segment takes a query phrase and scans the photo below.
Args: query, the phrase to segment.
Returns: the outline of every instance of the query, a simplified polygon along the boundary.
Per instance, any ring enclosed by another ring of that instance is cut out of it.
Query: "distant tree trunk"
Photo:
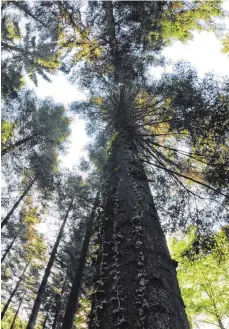
[[[52,329],[55,329],[57,325],[58,320],[60,311],[61,301],[62,296],[65,290],[66,285],[67,281],[67,276],[66,274],[65,278],[60,294],[57,296],[56,301],[56,306],[54,318],[52,326]]]
[[[5,251],[1,259],[1,262],[3,262],[5,258],[11,249],[18,236],[19,231],[14,237],[12,240],[12,241],[8,246]]]
[[[1,156],[3,156],[16,148],[26,143],[32,139],[33,137],[34,139],[34,135],[30,135],[32,136],[29,136],[17,141],[17,142],[5,148],[1,151]]]
[[[3,319],[6,312],[10,304],[18,289],[24,277],[24,275],[30,263],[31,262],[28,262],[25,267],[15,287],[11,293],[9,298],[4,306],[2,311],[1,314],[1,319]]]
[[[105,181],[102,187],[102,204],[104,208],[101,230],[101,241],[97,261],[97,273],[95,281],[91,316],[89,327],[91,329],[186,329],[190,329],[185,312],[185,307],[180,292],[175,270],[176,262],[171,259],[154,203],[143,166],[139,159],[136,146],[129,131],[125,131],[125,125],[121,125],[122,115],[120,110],[119,121],[116,130],[118,134],[112,144],[110,156],[103,175]],[[123,114],[124,109],[120,106]]]
[[[217,321],[220,328],[221,329],[226,329],[226,326],[225,328],[220,318],[218,318]]]
[[[34,183],[36,180],[36,178],[34,178],[29,184],[26,188],[22,194],[16,202],[9,212],[6,216],[1,223],[1,228],[3,228],[8,222],[10,218],[19,205],[20,203],[23,199],[28,193],[32,187]]]
[[[13,329],[15,325],[16,320],[22,304],[23,303],[24,295],[23,296],[20,301],[16,312],[11,325],[10,328],[11,329]]]
[[[45,272],[43,277],[39,288],[37,294],[29,320],[26,329],[33,329],[36,323],[37,316],[41,305],[43,296],[47,285],[48,280],[57,252],[58,247],[63,234],[64,228],[68,218],[70,210],[72,209],[73,201],[71,201],[69,205],[65,216],[57,237],[52,251],[47,265],[45,271]]]
[[[42,329],[45,329],[46,328],[46,324],[49,316],[49,310],[46,314],[45,318],[42,325]]]
[[[90,239],[92,233],[93,225],[95,217],[95,212],[98,205],[99,197],[99,191],[97,194],[87,226],[83,242],[79,259],[74,277],[73,281],[72,286],[68,300],[62,326],[62,329],[71,329],[73,324],[74,318],[77,308],[79,297],[80,286],[81,286],[83,272],[89,245]]]

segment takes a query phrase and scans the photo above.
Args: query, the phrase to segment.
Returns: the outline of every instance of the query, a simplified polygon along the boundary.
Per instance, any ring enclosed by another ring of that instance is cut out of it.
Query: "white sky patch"
[[[87,153],[85,149],[86,144],[90,142],[90,137],[86,135],[85,126],[85,122],[81,120],[77,117],[75,117],[74,119],[73,117],[73,121],[71,124],[71,135],[69,139],[70,144],[68,149],[68,153],[64,156],[60,157],[61,164],[60,162],[61,167],[66,168],[71,168],[75,165],[79,164],[80,158],[81,157],[86,157]]]
[[[86,94],[81,91],[74,85],[70,83],[67,79],[65,73],[59,72],[55,75],[48,75],[52,81],[51,83],[38,76],[38,87],[35,86],[27,76],[26,81],[28,83],[29,87],[34,89],[38,97],[41,98],[52,97],[55,103],[61,103],[66,106],[70,105],[74,101],[85,101],[87,97],[86,98]]]
[[[213,73],[220,76],[229,76],[229,55],[221,53],[222,45],[220,40],[212,33],[203,31],[205,32],[193,32],[194,38],[185,44],[179,41],[174,42],[171,46],[168,47],[161,53],[173,63],[178,61],[183,60],[190,62],[196,69],[200,77],[203,77],[205,73]],[[162,73],[167,73],[172,71],[172,64],[164,67],[156,67],[151,69],[150,73],[155,77],[159,79]]]

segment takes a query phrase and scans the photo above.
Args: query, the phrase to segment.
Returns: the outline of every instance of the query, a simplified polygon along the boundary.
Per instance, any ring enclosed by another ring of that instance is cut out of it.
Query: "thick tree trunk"
[[[13,329],[15,325],[16,320],[22,304],[23,303],[24,295],[23,296],[20,301],[16,312],[14,316],[13,320],[11,324],[10,329]]]
[[[170,256],[155,207],[143,166],[138,157],[136,147],[128,133],[120,128],[117,137],[113,143],[110,157],[104,173],[105,181],[102,188],[102,194],[104,210],[104,216],[101,231],[101,243],[98,255],[97,274],[94,291],[90,324],[90,329],[167,329],[190,329],[187,319],[176,276],[175,263]]]
[[[16,148],[26,143],[32,139],[33,137],[34,139],[34,135],[30,135],[32,136],[29,136],[17,141],[17,142],[12,145],[9,146],[5,148],[1,151],[1,156],[3,156]]]
[[[6,216],[1,223],[1,228],[3,228],[8,222],[10,218],[21,202],[28,193],[32,187],[34,183],[36,180],[36,178],[34,178],[26,188],[23,193],[16,202],[9,212]]]
[[[4,306],[2,311],[1,314],[1,319],[3,319],[6,312],[10,304],[18,289],[24,277],[24,275],[28,267],[30,262],[28,262],[25,267],[15,287],[11,293],[9,297],[9,298]]]
[[[50,273],[57,253],[58,247],[62,237],[65,225],[67,221],[69,214],[69,213],[72,208],[72,201],[71,201],[68,207],[65,217],[61,226],[57,237],[52,251],[47,265],[45,271],[44,275],[43,277],[39,288],[37,294],[33,307],[28,323],[26,329],[33,329],[36,323],[37,316],[42,302],[43,297],[47,284]]]
[[[12,247],[18,236],[19,231],[14,237],[12,240],[12,241],[8,246],[5,251],[1,259],[1,263],[2,263],[7,255],[10,251]]]
[[[65,313],[62,326],[62,329],[71,329],[73,324],[74,318],[77,308],[79,297],[79,293],[82,280],[83,272],[86,260],[90,239],[92,232],[95,215],[95,214],[99,199],[99,193],[98,191],[95,201],[87,226],[84,238],[80,255],[73,281],[71,291],[69,296]]]

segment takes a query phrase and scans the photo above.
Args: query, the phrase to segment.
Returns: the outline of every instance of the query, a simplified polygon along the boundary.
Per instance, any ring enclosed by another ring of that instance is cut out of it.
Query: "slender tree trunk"
[[[125,131],[125,127],[120,124],[117,128],[118,134],[112,145],[111,154],[104,172],[105,181],[102,187],[102,194],[104,211],[101,232],[101,242],[97,260],[97,273],[95,281],[91,315],[89,329],[190,329],[185,312],[185,307],[180,292],[175,270],[176,262],[171,259],[150,190],[144,169],[139,159],[136,147],[129,133]]]
[[[73,281],[72,286],[68,300],[62,326],[62,329],[71,329],[73,324],[74,318],[77,308],[79,297],[79,293],[82,280],[83,272],[89,245],[90,239],[92,232],[95,215],[95,214],[99,199],[99,191],[96,196],[94,204],[87,226],[84,238],[80,255],[76,270]]]
[[[1,223],[1,228],[3,228],[8,222],[10,218],[19,205],[20,203],[28,193],[32,187],[34,183],[36,180],[36,178],[34,178],[29,184],[26,188],[23,193],[16,202],[9,212],[6,216]]]
[[[9,146],[5,148],[1,151],[1,156],[3,156],[16,148],[26,143],[32,139],[33,137],[34,139],[34,135],[30,135],[32,136],[29,136],[17,141],[17,142],[12,145]]]
[[[10,251],[12,247],[18,236],[19,232],[14,236],[14,239],[13,237],[12,241],[8,246],[5,251],[1,259],[1,262],[3,262],[5,258]]]
[[[56,301],[56,308],[53,322],[52,327],[52,329],[55,329],[58,321],[60,308],[59,305],[60,307],[60,296],[58,296],[58,299]]]
[[[56,328],[59,317],[61,303],[61,299],[63,294],[64,293],[67,282],[67,276],[66,274],[65,278],[61,291],[61,293],[57,296],[56,305],[56,309],[55,311],[54,320],[52,325],[52,329],[55,329]]]
[[[206,273],[202,272],[205,282],[204,289],[210,300],[212,304],[214,311],[213,313],[216,321],[221,329],[226,329],[223,324],[221,320],[217,306],[217,304],[214,295],[214,290],[211,284],[205,275],[205,274]]]
[[[28,262],[25,267],[15,287],[11,293],[9,298],[4,306],[4,307],[1,313],[1,319],[3,319],[6,312],[10,304],[18,289],[24,277],[24,275],[28,267],[30,262]]]
[[[70,203],[67,211],[57,237],[52,251],[47,265],[45,271],[45,272],[43,277],[39,288],[37,294],[29,320],[26,329],[33,329],[36,323],[37,316],[41,305],[43,296],[47,285],[48,280],[57,252],[58,247],[62,237],[65,225],[67,221],[69,214],[69,213],[72,208],[73,201],[70,202]]]
[[[45,329],[46,328],[46,324],[48,319],[49,314],[49,310],[46,314],[45,318],[42,325],[42,329]]]
[[[16,320],[22,304],[23,303],[24,295],[23,296],[20,301],[16,312],[11,325],[10,328],[11,329],[13,329],[15,325]]]
[[[218,318],[217,321],[220,328],[221,329],[226,329],[223,324],[220,318]]]

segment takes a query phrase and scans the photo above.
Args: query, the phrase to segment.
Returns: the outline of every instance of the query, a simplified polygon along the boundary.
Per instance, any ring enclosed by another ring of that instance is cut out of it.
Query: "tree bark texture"
[[[69,205],[65,216],[57,237],[52,251],[47,265],[45,271],[44,275],[43,277],[39,288],[37,294],[28,323],[26,329],[32,329],[35,327],[36,321],[43,297],[51,271],[57,252],[64,230],[64,228],[68,218],[70,210],[72,209],[72,200]]]
[[[83,272],[85,265],[90,239],[92,232],[95,215],[96,210],[99,198],[99,193],[97,193],[92,211],[90,217],[88,221],[86,230],[79,259],[74,277],[73,281],[72,286],[68,300],[62,326],[62,329],[71,329],[72,327],[78,304],[80,288],[82,280]]]
[[[36,180],[36,178],[34,178],[29,184],[26,188],[22,194],[16,202],[9,212],[6,216],[1,223],[1,228],[2,228],[6,225],[13,214],[14,212],[17,208],[21,202],[28,193],[32,187],[34,183]]]
[[[138,157],[138,152],[130,134],[119,126],[118,134],[112,145],[111,154],[104,172],[105,180],[102,187],[102,194],[104,211],[102,221],[100,247],[97,260],[97,275],[95,281],[91,316],[89,328],[110,329],[190,329],[185,312],[185,308],[176,277],[175,262],[171,259],[150,190],[145,172],[141,162]]]
[[[1,319],[3,319],[6,312],[13,298],[18,290],[19,287],[24,277],[26,271],[28,267],[30,262],[28,262],[25,267],[15,287],[11,293],[6,303],[3,308],[2,312],[1,313]]]

